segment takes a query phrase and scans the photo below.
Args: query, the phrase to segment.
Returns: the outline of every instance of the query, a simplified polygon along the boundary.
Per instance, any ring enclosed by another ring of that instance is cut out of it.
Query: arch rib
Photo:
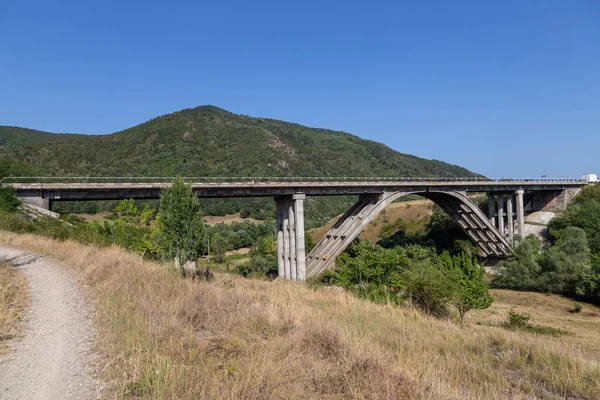
[[[376,195],[362,195],[359,199],[336,223],[325,236],[313,249],[307,256],[306,265],[306,277],[315,276],[334,266],[335,259],[386,206],[401,197],[411,194],[417,194],[431,200],[445,210],[478,246],[483,256],[507,257],[511,252],[510,246],[484,214],[465,194],[455,191],[443,190],[386,192]]]

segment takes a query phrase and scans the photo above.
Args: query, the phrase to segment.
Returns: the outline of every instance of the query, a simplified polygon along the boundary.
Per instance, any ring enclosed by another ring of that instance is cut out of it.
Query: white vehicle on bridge
[[[594,183],[599,181],[598,178],[597,174],[586,174],[582,175],[582,180],[589,183]]]

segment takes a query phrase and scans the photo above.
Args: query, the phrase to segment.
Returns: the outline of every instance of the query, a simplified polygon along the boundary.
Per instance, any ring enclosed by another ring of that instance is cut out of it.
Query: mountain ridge
[[[0,126],[0,163],[14,162],[22,167],[20,171],[0,170],[0,174],[30,172],[39,175],[136,175],[255,176],[419,176],[470,177],[478,175],[462,167],[435,160],[430,160],[395,151],[384,144],[341,131],[319,128],[310,128],[299,124],[273,119],[235,114],[213,105],[204,105],[159,116],[142,123],[114,133],[98,135],[46,132],[22,127]]]

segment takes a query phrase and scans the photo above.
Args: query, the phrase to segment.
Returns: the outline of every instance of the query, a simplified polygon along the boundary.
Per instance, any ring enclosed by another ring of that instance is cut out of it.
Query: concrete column
[[[496,222],[495,213],[496,215],[495,201],[493,193],[489,193],[487,194],[488,198],[488,208],[489,220],[493,226],[496,226]]]
[[[304,280],[306,276],[305,258],[304,217],[304,194],[298,194],[290,197],[281,197],[275,198],[276,203],[277,225],[278,277],[294,280]]]
[[[296,225],[294,207],[295,205],[293,200],[288,203],[289,212],[288,216],[289,224],[289,241],[290,245],[289,247],[290,269],[290,273],[289,277],[292,281],[297,279],[296,246]]]
[[[306,280],[305,249],[304,215],[304,201],[306,196],[303,194],[297,194],[292,197],[295,205],[296,231],[296,258],[297,272],[296,274],[297,280]]]
[[[498,213],[497,217],[498,221],[498,226],[497,226],[500,233],[503,237],[505,236],[504,223],[504,196],[502,195],[498,195],[497,199],[498,209]]]
[[[514,229],[513,206],[513,194],[509,194],[507,197],[506,209],[507,221],[508,233],[509,241],[512,245],[513,242],[514,236]]]
[[[285,219],[284,200],[275,198],[276,203],[277,225],[277,244],[278,266],[278,275],[281,279],[285,277],[284,258],[284,221]]]
[[[517,218],[518,232],[519,236],[523,237],[524,235],[524,205],[523,198],[524,190],[518,190],[515,192],[516,196],[516,210]]]
[[[286,214],[285,218],[283,222],[283,250],[284,272],[284,277],[289,279],[291,277],[290,268],[291,268],[289,255],[290,253],[289,228],[289,220],[287,211],[288,207],[287,206],[289,202],[285,201],[284,205],[286,209]]]

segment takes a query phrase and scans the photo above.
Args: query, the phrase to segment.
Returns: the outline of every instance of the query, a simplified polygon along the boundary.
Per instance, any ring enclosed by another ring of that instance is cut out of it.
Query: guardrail
[[[583,179],[571,178],[483,178],[461,177],[357,177],[339,176],[341,177],[182,177],[186,182],[193,183],[265,183],[288,182],[308,183],[315,182],[398,182],[449,182],[453,183],[470,182],[483,182],[495,183],[499,182],[536,183],[586,183]],[[135,176],[127,177],[47,177],[5,177],[0,180],[0,187],[16,184],[39,183],[163,183],[170,183],[175,177],[139,177]]]

